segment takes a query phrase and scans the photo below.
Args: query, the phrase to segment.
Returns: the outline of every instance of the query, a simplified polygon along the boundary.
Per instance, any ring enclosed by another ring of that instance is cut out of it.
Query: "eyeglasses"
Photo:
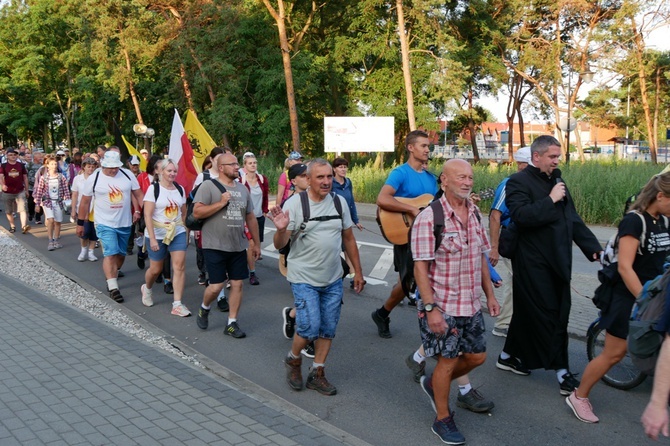
[[[237,166],[241,165],[237,162],[233,163],[221,163],[218,165],[223,166]]]

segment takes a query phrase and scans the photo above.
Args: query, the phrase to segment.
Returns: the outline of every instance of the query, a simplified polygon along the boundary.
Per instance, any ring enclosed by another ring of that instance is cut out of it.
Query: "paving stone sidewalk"
[[[22,283],[0,273],[0,323],[4,329],[0,352],[0,444],[5,445],[170,445],[333,445],[366,443],[316,418],[310,423],[309,414],[278,398],[270,404],[258,400],[219,377],[129,336],[95,319],[85,312],[62,303],[55,298],[32,290]]]

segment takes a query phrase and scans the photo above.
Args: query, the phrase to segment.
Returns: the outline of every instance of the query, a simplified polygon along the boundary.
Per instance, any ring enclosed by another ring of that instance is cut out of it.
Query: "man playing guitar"
[[[420,208],[396,199],[399,198],[415,198],[427,193],[432,197],[437,191],[437,180],[435,176],[424,168],[428,160],[430,142],[427,133],[416,129],[408,134],[405,141],[405,145],[408,155],[408,161],[392,171],[377,197],[377,205],[386,212],[405,213],[414,218],[420,212]],[[379,336],[383,338],[391,338],[389,313],[404,299],[405,295],[400,279],[393,288],[389,297],[381,308],[374,311],[371,316],[377,326]],[[396,272],[401,270],[401,265],[409,259],[411,255],[408,244],[406,243],[401,245],[394,245],[394,264]]]

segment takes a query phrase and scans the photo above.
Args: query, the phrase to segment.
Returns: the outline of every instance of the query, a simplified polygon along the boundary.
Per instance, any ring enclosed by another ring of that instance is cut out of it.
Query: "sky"
[[[506,116],[506,112],[508,97],[504,94],[502,94],[497,97],[487,96],[479,100],[479,104],[494,114],[497,122],[507,122]],[[670,51],[670,40],[668,37],[670,33],[670,25],[665,26],[660,28],[651,33],[646,40],[647,47],[652,48],[658,51]],[[584,89],[584,94],[588,93],[588,89]],[[580,88],[580,98],[582,95],[582,90]],[[597,82],[591,83],[596,86]]]

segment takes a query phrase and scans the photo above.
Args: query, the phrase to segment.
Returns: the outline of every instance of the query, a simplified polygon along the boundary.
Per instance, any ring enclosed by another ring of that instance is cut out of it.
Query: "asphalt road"
[[[123,306],[164,332],[174,343],[210,359],[334,425],[372,444],[391,445],[441,444],[430,430],[434,414],[427,398],[413,380],[403,361],[419,344],[415,309],[407,306],[398,307],[391,315],[392,339],[380,339],[369,315],[387,296],[395,277],[389,264],[384,275],[388,246],[379,235],[375,223],[367,221],[368,230],[355,233],[361,245],[361,257],[369,284],[359,296],[346,288],[342,317],[326,368],[328,378],[338,389],[338,396],[326,397],[309,390],[294,393],[287,385],[282,361],[291,344],[281,333],[281,309],[292,304],[289,285],[279,273],[271,244],[272,233],[266,234],[263,257],[256,267],[261,284],[253,287],[245,284],[243,305],[239,319],[240,326],[247,332],[247,338],[239,340],[222,335],[227,316],[214,309],[210,316],[210,328],[204,331],[197,328],[194,317],[181,319],[169,314],[171,298],[158,287],[154,292],[155,307],[142,307],[139,290],[143,280],[143,272],[136,267],[136,256],[129,256],[123,270],[127,276],[118,281],[126,301]],[[495,369],[495,359],[503,344],[503,339],[490,336],[488,340],[489,356],[486,363],[471,374],[472,384],[497,404],[491,414],[474,414],[461,409],[456,409],[456,422],[470,445],[529,444],[537,445],[586,444],[601,445],[653,444],[644,437],[639,421],[651,388],[650,380],[632,391],[625,392],[598,385],[592,393],[592,402],[601,422],[596,425],[587,425],[575,419],[560,394],[554,372],[535,371],[528,377],[521,377]],[[63,249],[47,253],[46,228],[36,225],[28,235],[15,234],[17,240],[24,242],[55,267],[80,283],[85,283],[104,292],[105,284],[100,262],[78,262],[76,258],[79,251],[73,225],[65,224],[63,234]],[[194,249],[190,246],[187,258],[187,280],[184,302],[192,311],[196,310],[202,298],[203,287],[197,285]],[[587,363],[584,342],[571,340],[570,351],[573,371],[581,372]],[[582,266],[576,255],[575,272],[594,266],[585,261]],[[304,377],[310,360],[303,360]],[[492,327],[492,320],[486,316],[487,327]],[[3,214],[0,221],[6,226]]]

